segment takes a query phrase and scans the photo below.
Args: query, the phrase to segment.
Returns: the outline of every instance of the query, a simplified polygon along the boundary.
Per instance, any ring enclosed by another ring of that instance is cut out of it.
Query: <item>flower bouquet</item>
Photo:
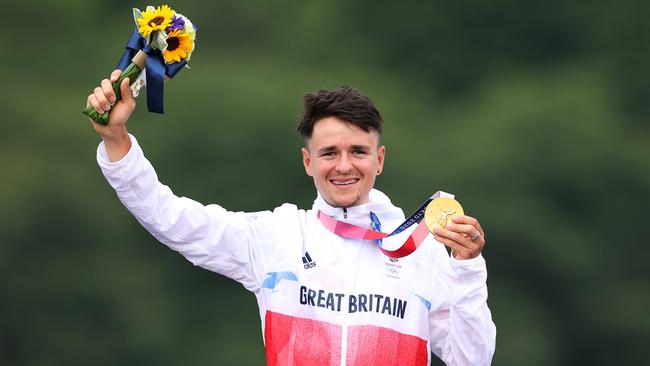
[[[125,78],[129,77],[134,96],[138,95],[140,90],[143,86],[147,86],[147,104],[149,112],[163,113],[163,81],[172,77],[187,65],[195,46],[196,28],[189,19],[175,11],[166,5],[156,7],[148,6],[144,12],[134,8],[133,13],[136,27],[126,45],[126,50],[122,56],[117,67],[123,71],[117,81],[112,84],[117,100],[121,100],[120,85]],[[91,106],[87,106],[82,112],[98,123],[107,124],[109,117],[110,111],[100,114]]]

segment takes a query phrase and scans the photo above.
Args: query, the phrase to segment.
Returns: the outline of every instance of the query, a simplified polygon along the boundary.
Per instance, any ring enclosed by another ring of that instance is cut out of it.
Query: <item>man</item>
[[[495,345],[495,328],[487,305],[486,268],[481,252],[485,242],[483,230],[477,220],[468,216],[457,216],[445,227],[435,231],[435,241],[430,235],[412,255],[397,259],[388,258],[379,249],[399,246],[409,233],[405,232],[378,242],[345,238],[332,231],[319,220],[319,213],[363,228],[395,228],[404,221],[404,214],[382,193],[373,188],[376,177],[382,171],[386,148],[380,145],[381,117],[371,100],[349,87],[305,95],[305,108],[299,129],[306,145],[301,150],[306,173],[314,179],[317,197],[311,210],[304,211],[289,203],[269,211],[253,213],[230,212],[217,205],[205,206],[192,200],[175,196],[170,189],[159,182],[154,170],[134,138],[127,133],[126,122],[136,106],[126,79],[121,85],[122,101],[116,102],[110,83],[120,75],[117,69],[87,99],[99,113],[112,109],[108,125],[93,124],[103,141],[98,148],[97,159],[102,171],[122,202],[153,236],[197,265],[235,279],[256,295],[261,317],[268,365],[428,365],[430,350],[449,365],[490,365]],[[451,258],[442,244],[451,249]]]

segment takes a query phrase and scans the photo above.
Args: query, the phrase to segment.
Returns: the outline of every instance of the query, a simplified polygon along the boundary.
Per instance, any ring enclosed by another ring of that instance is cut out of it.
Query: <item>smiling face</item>
[[[315,187],[328,204],[335,207],[350,207],[368,202],[369,193],[374,185],[376,176],[380,174],[383,167],[385,147],[379,146],[379,134],[373,131],[367,132],[355,125],[334,117],[327,117],[315,122],[311,137],[307,139],[307,147],[302,149],[303,161],[307,175],[313,176]]]

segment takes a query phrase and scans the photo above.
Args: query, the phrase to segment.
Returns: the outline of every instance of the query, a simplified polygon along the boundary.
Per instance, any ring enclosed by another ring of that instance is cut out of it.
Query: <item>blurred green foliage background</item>
[[[301,164],[296,122],[304,92],[352,84],[375,101],[385,118],[386,167],[377,185],[407,212],[413,210],[429,194],[440,189],[455,193],[469,214],[478,217],[486,231],[490,305],[498,331],[494,365],[641,365],[650,343],[650,300],[648,263],[650,183],[650,46],[650,3],[639,1],[414,1],[240,1],[177,1],[168,3],[198,25],[198,46],[188,70],[166,84],[166,115],[147,114],[143,95],[129,125],[163,180],[179,194],[234,210],[265,210],[289,201],[308,209],[316,193]],[[66,0],[42,2],[30,0],[6,3],[1,73],[0,200],[0,365],[177,365],[181,364],[258,365],[265,361],[255,297],[233,281],[197,268],[150,237],[120,204],[94,163],[98,137],[81,111],[92,88],[114,68],[132,28],[131,7],[145,8],[147,2]]]

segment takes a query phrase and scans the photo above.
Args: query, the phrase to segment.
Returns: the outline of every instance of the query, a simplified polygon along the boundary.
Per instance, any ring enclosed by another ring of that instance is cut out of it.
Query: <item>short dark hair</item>
[[[372,101],[355,89],[349,86],[341,86],[331,91],[325,90],[305,94],[303,98],[304,104],[304,108],[300,122],[297,130],[305,140],[311,137],[315,123],[321,119],[329,117],[336,117],[342,120],[355,125],[367,132],[375,131],[381,136],[382,117]]]

